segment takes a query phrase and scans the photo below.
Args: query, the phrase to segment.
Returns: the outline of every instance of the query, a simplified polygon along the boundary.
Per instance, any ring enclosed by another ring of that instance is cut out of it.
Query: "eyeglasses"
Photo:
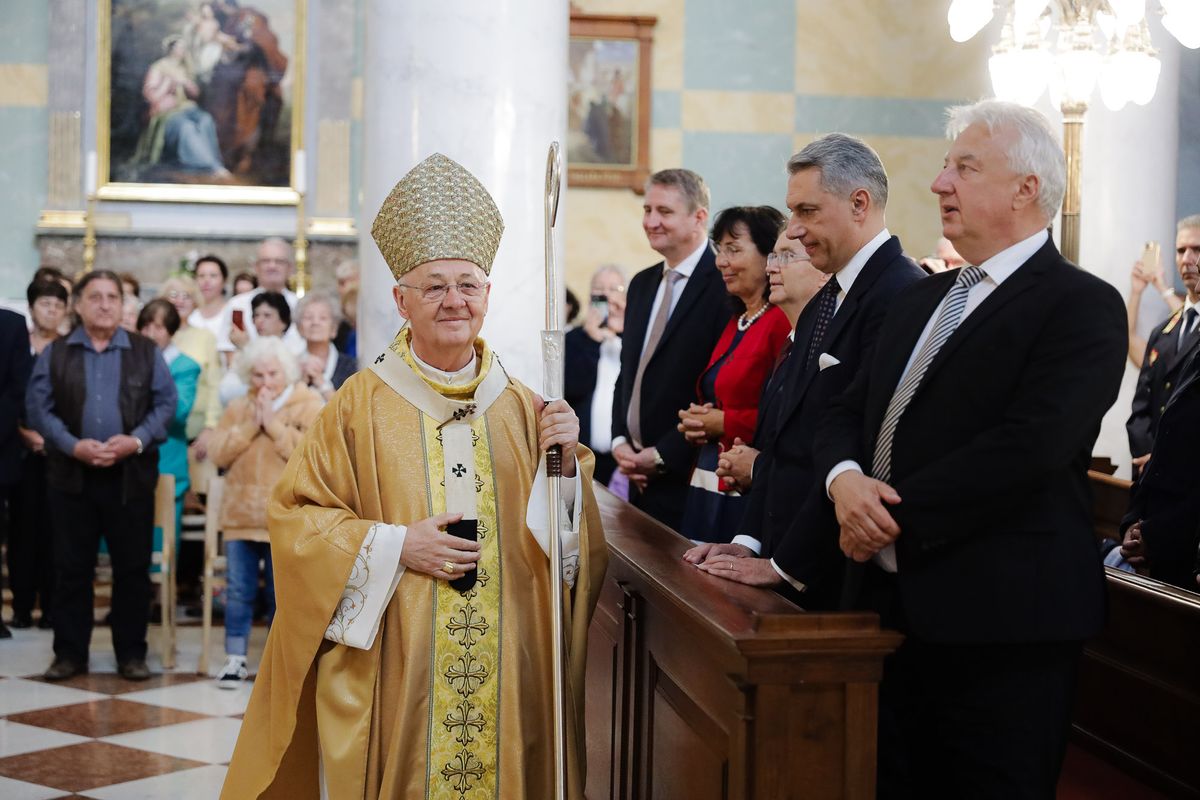
[[[431,303],[443,301],[451,288],[456,288],[461,296],[467,299],[477,299],[483,296],[485,290],[489,283],[465,282],[450,284],[433,284],[423,287],[419,287],[400,283],[400,287],[419,291],[423,301]]]
[[[772,253],[767,256],[767,267],[781,268],[795,262],[804,261],[808,260],[808,255],[790,251],[785,251],[781,253]]]

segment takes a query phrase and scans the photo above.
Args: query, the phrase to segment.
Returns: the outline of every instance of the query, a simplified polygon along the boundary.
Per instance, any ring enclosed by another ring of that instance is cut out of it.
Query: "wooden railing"
[[[901,635],[880,629],[872,614],[808,614],[775,593],[711,578],[680,559],[690,542],[601,489],[597,490],[612,559],[589,636],[587,731],[589,800],[666,797],[705,800],[709,798],[874,798],[877,689],[884,657],[899,645]]]
[[[1200,797],[1200,595],[1111,568],[1107,570],[1109,619],[1105,632],[1085,646],[1074,717],[1075,740],[1108,761],[1173,796]],[[1129,482],[1092,471],[1095,524],[1098,537],[1117,538],[1118,525],[1128,506]]]

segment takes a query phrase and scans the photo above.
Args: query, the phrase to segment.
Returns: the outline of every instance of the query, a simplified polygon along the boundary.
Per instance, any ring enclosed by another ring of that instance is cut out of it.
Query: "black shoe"
[[[32,620],[30,612],[14,612],[12,619],[10,623],[11,627],[17,629],[26,629],[32,627]]]
[[[43,613],[37,625],[38,628],[42,630],[49,630],[53,629],[53,619],[47,614]]]
[[[0,639],[5,639],[12,638],[13,634],[5,624],[0,620]]]
[[[144,681],[149,679],[151,675],[150,671],[144,659],[134,658],[121,663],[118,668],[118,672],[122,678],[131,681]]]
[[[42,676],[48,681],[62,681],[88,672],[87,664],[81,664],[62,657],[56,657],[53,663],[45,672]]]

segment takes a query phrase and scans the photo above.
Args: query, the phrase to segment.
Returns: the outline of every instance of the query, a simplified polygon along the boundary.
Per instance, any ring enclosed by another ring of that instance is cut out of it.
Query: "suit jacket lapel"
[[[1197,343],[1200,342],[1200,329],[1189,334],[1185,337],[1182,348],[1179,345],[1179,327],[1159,339],[1171,338],[1170,348],[1171,352],[1167,354],[1166,368],[1168,372],[1172,372],[1178,365],[1182,364],[1191,353],[1195,351]],[[1186,324],[1181,319],[1180,325]]]
[[[812,362],[805,370],[802,360],[794,378],[794,383],[785,394],[785,418],[798,408],[814,376],[820,371],[819,356],[821,352],[830,352],[838,337],[853,316],[861,299],[886,268],[902,252],[898,237],[893,236],[882,244],[869,258],[837,310],[827,329],[819,352],[815,354]],[[808,344],[816,318],[815,302],[810,302],[805,311],[813,310],[808,316],[808,332],[802,357],[807,358]]]
[[[918,395],[934,373],[946,362],[965,339],[991,316],[1013,299],[1036,286],[1040,275],[1054,264],[1060,257],[1052,241],[1048,239],[1047,243],[993,291],[966,317],[943,345],[926,371],[914,395]]]
[[[704,292],[709,290],[713,275],[716,271],[715,260],[711,242],[709,242],[693,272],[686,282],[681,296],[670,316],[663,334],[659,343],[659,350],[681,324],[683,319],[698,305],[697,298]]]
[[[633,346],[636,350],[635,365],[640,360],[647,332],[651,324],[651,314],[653,310],[653,302],[659,286],[663,279],[662,271],[664,264],[661,262],[653,267],[656,273],[651,277],[652,283],[650,289],[638,298],[638,306],[627,309],[626,319],[627,323],[623,337],[623,348]]]

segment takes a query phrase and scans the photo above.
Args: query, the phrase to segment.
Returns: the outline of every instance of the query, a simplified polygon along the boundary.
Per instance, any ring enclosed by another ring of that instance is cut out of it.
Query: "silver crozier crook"
[[[565,692],[562,551],[560,533],[562,455],[561,446],[555,445],[548,450],[546,459],[548,486],[548,518],[550,537],[550,580],[553,668],[553,696],[555,771],[555,800],[567,800],[566,777],[566,745]],[[559,142],[551,142],[548,154],[545,191],[545,262],[546,313],[545,328],[541,333],[543,361],[543,392],[547,402],[563,397],[563,333],[559,313],[560,289],[555,261],[553,229],[556,221],[561,185],[561,167]]]

